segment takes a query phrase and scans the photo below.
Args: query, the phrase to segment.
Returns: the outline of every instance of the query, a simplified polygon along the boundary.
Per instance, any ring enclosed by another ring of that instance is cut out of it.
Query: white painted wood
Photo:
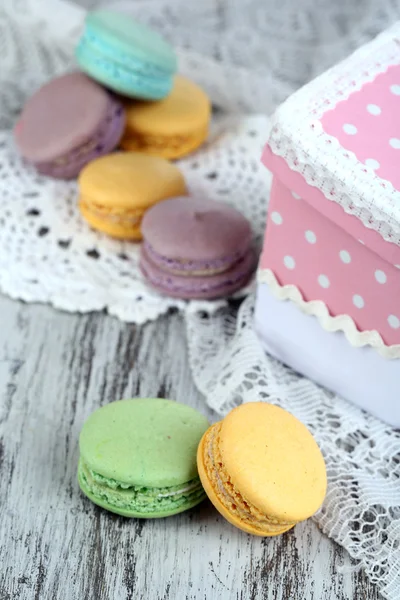
[[[192,383],[187,361],[183,324],[177,314],[140,328],[122,323],[103,314],[73,315],[57,312],[46,306],[26,305],[0,297],[0,600],[7,600],[204,600],[229,600],[378,599],[378,593],[362,572],[352,570],[352,562],[346,552],[321,534],[312,521],[299,525],[292,531],[278,538],[260,539],[238,531],[223,520],[208,502],[184,514],[161,520],[131,520],[113,515],[93,505],[80,493],[76,481],[79,431],[86,417],[100,405],[122,397],[143,396],[170,397],[197,407],[214,420]]]

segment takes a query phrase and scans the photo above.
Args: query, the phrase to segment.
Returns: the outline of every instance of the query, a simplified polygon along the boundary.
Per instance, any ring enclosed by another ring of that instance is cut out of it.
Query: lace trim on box
[[[390,359],[400,358],[400,344],[390,345],[386,345],[378,331],[374,330],[359,331],[352,318],[348,315],[344,314],[335,316],[331,316],[325,303],[320,300],[316,300],[308,301],[304,300],[300,290],[294,285],[290,284],[282,286],[278,282],[273,272],[269,269],[260,269],[258,272],[258,282],[268,284],[269,288],[275,297],[280,300],[289,300],[296,304],[302,311],[308,315],[315,316],[324,330],[330,332],[342,331],[351,345],[355,347],[371,346],[376,349],[383,358]]]
[[[332,68],[289,98],[277,111],[274,117],[268,144],[273,153],[283,158],[291,169],[302,174],[308,184],[319,188],[328,200],[338,203],[347,213],[358,217],[367,228],[375,230],[387,241],[400,245],[400,192],[393,187],[392,183],[381,178],[357,159],[354,153],[343,148],[335,138],[325,133],[319,120],[325,112],[347,98],[366,83],[374,80],[377,75],[386,71],[389,66],[400,64],[400,24],[396,24],[369,44],[358,50],[348,59]]]

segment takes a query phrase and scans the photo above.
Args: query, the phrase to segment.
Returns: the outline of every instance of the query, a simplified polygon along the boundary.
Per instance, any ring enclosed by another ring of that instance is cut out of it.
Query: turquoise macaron
[[[93,412],[84,424],[79,438],[80,456],[78,470],[78,483],[84,494],[94,503],[110,511],[127,517],[146,518],[158,518],[178,514],[200,503],[206,496],[198,475],[196,460],[197,447],[209,424],[204,416],[189,406],[169,400],[140,398],[115,401]]]
[[[150,100],[158,100],[167,96],[173,87],[173,77],[177,70],[177,59],[172,47],[154,31],[134,21],[129,15],[107,10],[100,10],[89,13],[86,18],[84,30],[75,52],[77,61],[81,69],[94,79],[116,92],[126,96]]]

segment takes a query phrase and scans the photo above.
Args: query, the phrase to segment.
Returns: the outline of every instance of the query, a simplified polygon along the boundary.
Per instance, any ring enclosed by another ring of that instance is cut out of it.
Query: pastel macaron
[[[158,102],[128,102],[124,104],[127,117],[125,131],[120,145],[127,150],[135,150],[170,159],[175,159],[185,156],[198,148],[207,138],[210,120],[211,110],[210,100],[204,91],[196,84],[183,76],[177,75],[174,80],[174,85],[170,94],[164,99]]]
[[[68,179],[75,178],[83,167],[90,161],[114,150],[118,145],[124,130],[125,120],[124,110],[120,102],[95,82],[82,73],[71,73],[56,78],[42,86],[26,103],[14,130],[16,144],[22,156],[36,167],[40,173],[57,178]]]
[[[198,447],[197,461],[200,478],[209,498],[217,509],[231,524],[248,533],[260,536],[274,536],[285,532],[298,523],[312,516],[322,505],[326,493],[327,481],[324,459],[312,435],[304,425],[288,412],[279,407],[263,402],[245,403],[233,410],[221,421],[211,426],[204,435]]]
[[[129,15],[107,10],[98,10],[87,15],[83,34],[76,49],[76,59],[81,69],[95,79],[109,88],[126,96],[154,100],[162,99],[171,91],[173,84],[173,77],[177,69],[177,59],[171,46],[155,32],[145,26],[134,21]]]
[[[256,265],[256,259],[252,244],[252,231],[249,223],[241,213],[227,204],[200,197],[178,197],[161,202],[146,213],[142,223],[142,232],[144,240],[141,251],[140,266],[145,277],[150,284],[164,294],[185,299],[211,299],[230,295],[248,283]]]
[[[206,497],[199,478],[196,463],[196,452],[198,444],[208,425],[206,418],[191,407],[170,400],[158,399],[128,399],[110,403],[92,413],[83,426],[79,439],[80,455],[78,470],[78,482],[83,493],[94,503],[110,511],[127,517],[146,518],[158,518],[177,514],[197,505]]]
[[[184,179],[179,169],[164,159],[137,153],[116,152],[92,162],[83,169],[79,177],[79,208],[84,219],[95,229],[115,238],[129,240],[141,240],[141,221],[146,210],[161,200],[186,193],[186,187]]]

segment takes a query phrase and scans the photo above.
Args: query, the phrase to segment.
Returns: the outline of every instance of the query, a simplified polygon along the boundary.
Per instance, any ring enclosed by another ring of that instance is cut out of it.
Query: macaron
[[[128,240],[141,240],[141,221],[146,210],[156,203],[169,197],[181,195],[187,191],[184,179],[179,169],[164,159],[137,153],[117,152],[91,162],[82,171],[79,178],[79,206],[81,213],[85,219],[92,227],[113,237]]]
[[[312,516],[322,505],[326,493],[327,481],[324,459],[312,435],[304,425],[288,412],[279,407],[263,402],[245,403],[233,410],[221,421],[211,426],[203,436],[198,448],[197,461],[200,478],[210,500],[225,519],[238,528],[248,533],[260,536],[276,536],[292,528],[295,524]]]
[[[83,34],[76,49],[76,59],[81,69],[95,79],[111,89],[129,97],[135,97],[150,100],[158,100],[164,98],[171,91],[173,84],[173,77],[177,69],[177,59],[171,46],[154,31],[134,21],[129,15],[107,10],[98,10],[87,15]]]
[[[210,100],[204,91],[196,84],[183,76],[177,75],[174,79],[174,85],[172,91],[165,99],[158,102],[128,102],[124,104],[127,117],[125,131],[120,145],[127,150],[135,150],[170,159],[175,159],[185,156],[199,147],[207,137],[210,122],[211,108]]]
[[[95,82],[82,73],[72,73],[55,78],[42,86],[26,103],[14,130],[16,144],[23,157],[35,166],[40,173],[56,178],[67,179],[75,178],[86,163],[114,150],[118,145],[124,130],[125,120],[124,110],[120,102]]]
[[[146,518],[157,518],[178,514],[200,503],[206,496],[199,479],[196,464],[196,452],[198,444],[208,425],[206,418],[191,407],[170,400],[160,399],[128,399],[110,403],[95,411],[84,424],[79,438],[80,456],[78,471],[78,482],[83,493],[94,503],[110,511],[127,517]]]
[[[161,202],[146,213],[142,223],[142,232],[144,240],[141,251],[140,266],[143,273],[148,282],[159,291],[168,295],[185,299],[212,299],[232,294],[242,287],[249,281],[256,265],[256,259],[252,244],[252,234],[250,224],[240,212],[227,204],[200,197],[177,197]]]

